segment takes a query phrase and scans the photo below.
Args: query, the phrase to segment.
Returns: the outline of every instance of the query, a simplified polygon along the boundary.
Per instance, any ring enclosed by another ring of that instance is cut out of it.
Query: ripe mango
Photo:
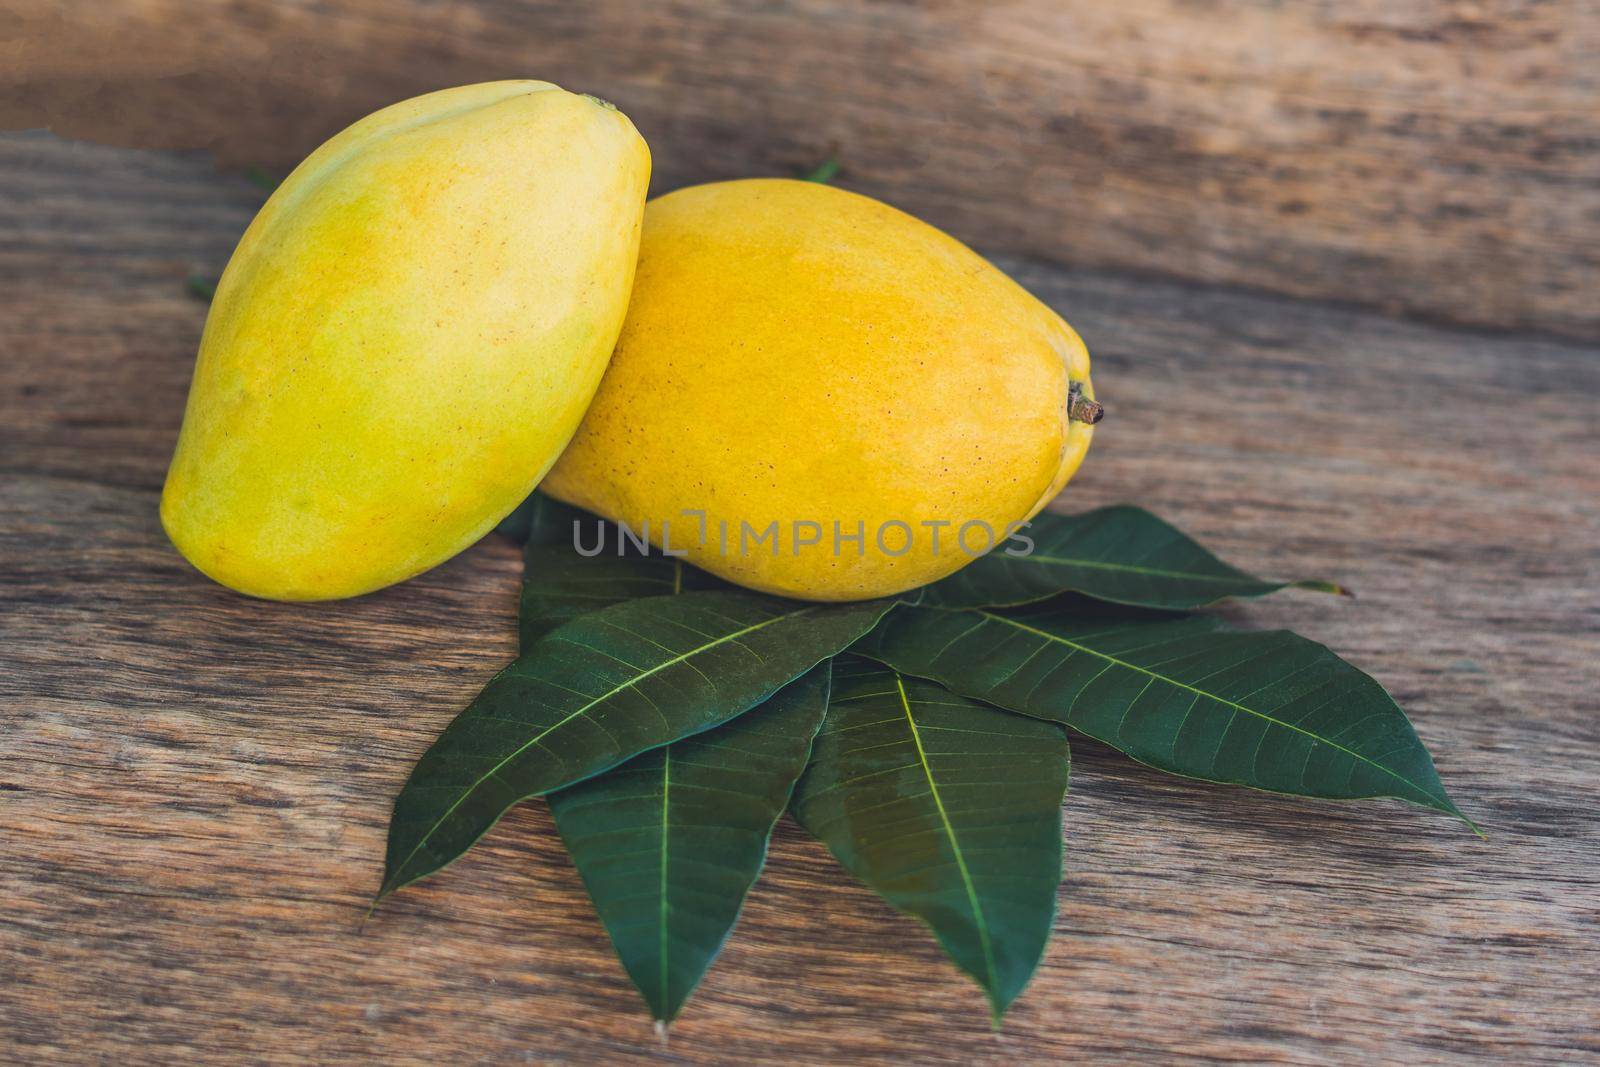
[[[1084,343],[1058,315],[956,239],[878,201],[817,183],[783,180],[745,180],[686,187],[647,204],[636,284],[618,346],[587,416],[541,487],[550,495],[615,520],[723,578],[766,592],[830,602],[898,593],[947,576],[986,548],[985,536],[1001,544],[1009,527],[1034,515],[1061,490],[1082,461],[1098,416]]]
[[[348,597],[401,581],[447,559],[486,533],[532,489],[571,437],[599,381],[621,325],[632,283],[650,163],[647,147],[628,119],[609,104],[538,81],[507,81],[452,88],[395,104],[355,123],[313,152],[276,190],[242,237],[219,283],[205,327],[181,431],[162,497],[161,518],[172,541],[197,568],[226,586],[253,595],[290,601]]]

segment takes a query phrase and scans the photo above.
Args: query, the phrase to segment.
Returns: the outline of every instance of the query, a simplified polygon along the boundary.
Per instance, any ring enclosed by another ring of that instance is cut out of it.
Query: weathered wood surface
[[[542,77],[616,100],[650,140],[664,188],[695,180],[790,172],[838,149],[852,181],[991,250],[1349,301],[1451,321],[1548,330],[1600,341],[1600,7],[1592,0],[1504,3],[1473,0],[1118,0],[904,3],[807,0],[664,4],[538,0],[341,0],[336,4],[248,0],[202,5],[189,0],[0,0],[0,127],[52,125],[60,133],[140,147],[210,147],[232,162],[287,167],[335,129],[381,104],[444,85],[506,77]]]
[[[513,650],[517,552],[492,539],[415,582],[349,603],[299,607],[241,599],[194,574],[164,542],[155,508],[205,310],[183,290],[188,271],[217,271],[261,194],[198,157],[91,148],[39,135],[0,139],[0,975],[0,1058],[15,1062],[352,1061],[984,1062],[1228,1058],[1280,1062],[1570,1062],[1600,1055],[1593,998],[1600,979],[1600,822],[1596,813],[1597,562],[1600,558],[1600,362],[1592,349],[1444,331],[1324,307],[1005,262],[1085,333],[1111,415],[1063,506],[1141,501],[1263,574],[1323,574],[1357,588],[1356,602],[1289,594],[1232,613],[1322,639],[1391,686],[1436,754],[1447,787],[1490,836],[1401,805],[1307,803],[1166,778],[1090,743],[1077,743],[1059,936],[1000,1034],[991,1033],[979,994],[949,968],[921,930],[848,881],[822,850],[787,823],[729,948],[664,1045],[658,1045],[538,801],[519,808],[465,860],[359,921],[379,878],[388,807],[415,757]]]

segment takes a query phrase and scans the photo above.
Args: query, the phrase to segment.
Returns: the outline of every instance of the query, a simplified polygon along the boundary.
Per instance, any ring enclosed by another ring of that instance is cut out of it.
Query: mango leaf
[[[1395,797],[1465,819],[1446,795],[1428,753],[1400,709],[1376,681],[1317,644],[1287,631],[1239,632],[1208,616],[1176,617],[1105,608],[1077,613],[1058,605],[1007,613],[905,607],[895,610],[858,649],[910,674],[937,680],[957,692],[1020,713],[1066,724],[1156,768],[1205,780],[1303,796],[1340,799]]]
[[[437,871],[464,853],[516,802],[578,782],[644,751],[708,729],[746,711],[871,628],[892,602],[874,601],[842,605],[803,603],[736,591],[710,591],[635,600],[582,616],[550,632],[493,679],[422,757],[397,799],[390,823],[385,876],[377,899]]]
[[[217,284],[217,280],[198,274],[191,274],[186,278],[185,286],[188,293],[198,299],[208,302],[214,299]]]
[[[520,543],[571,546],[573,542],[573,522],[582,523],[586,536],[593,536],[595,524],[602,521],[598,516],[564,503],[535,490],[509,515],[498,524],[496,531]]]
[[[1010,555],[1004,546],[977,559],[952,576],[930,587],[924,604],[947,607],[1014,606],[1046,599],[1071,591],[1113,603],[1170,610],[1185,610],[1208,605],[1229,597],[1254,597],[1291,587],[1348,595],[1342,588],[1329,582],[1310,580],[1284,582],[1260,580],[1226,564],[1171,525],[1141,508],[1115,505],[1074,516],[1040,514],[1022,533],[1035,543],[1027,555]]]
[[[840,172],[841,164],[837,156],[832,156],[814,167],[804,170],[799,176],[802,180],[824,184],[830,183]]]
[[[800,823],[830,849],[844,867],[894,906],[926,922],[953,961],[986,990],[996,1022],[1032,975],[1052,929],[1062,862],[1061,805],[1068,781],[1069,751],[1062,729],[961,699],[940,687],[852,655],[836,658],[828,714],[791,807]]]
[[[524,544],[524,573],[519,612],[520,647],[525,650],[547,633],[582,614],[632,599],[696,590],[732,588],[730,584],[651,547],[643,551],[621,536],[613,524],[605,524],[604,543],[598,524],[605,523],[599,517],[535,492],[498,529]],[[584,548],[604,546],[604,550],[588,557],[576,550],[574,537],[581,535]]]
[[[578,616],[628,600],[700,590],[731,589],[731,585],[674,557],[654,555],[597,556],[585,559],[567,546],[529,543],[525,548],[525,569],[519,612],[520,647],[525,650],[546,634]]]
[[[639,755],[611,771],[548,796],[557,825],[622,962],[658,1021],[671,1022],[717,955],[763,865],[772,828],[785,809],[827,708],[830,669],[826,663],[813,668],[756,708],[715,729]]]

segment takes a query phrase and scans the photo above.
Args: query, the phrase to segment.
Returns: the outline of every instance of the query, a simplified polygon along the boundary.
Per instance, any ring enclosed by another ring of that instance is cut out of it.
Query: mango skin
[[[758,590],[803,599],[838,601],[896,594],[944,577],[973,558],[953,545],[960,524],[982,519],[1002,538],[1007,525],[1033,516],[1061,490],[1083,459],[1093,429],[1066,416],[1071,382],[1092,398],[1088,352],[1078,335],[1054,312],[968,248],[936,229],[875,200],[817,183],[781,180],[745,180],[687,187],[647,204],[634,296],[611,365],[576,436],[541,486],[550,495],[628,525],[721,577]],[[794,523],[820,522],[824,544],[792,552]],[[781,551],[739,539],[741,521],[757,532],[778,521]],[[833,553],[833,521],[848,535],[863,522],[867,544]],[[908,523],[915,536],[903,555],[904,532],[891,527],[884,550],[875,537],[884,522]],[[928,522],[948,521],[935,551]],[[706,512],[703,543],[698,518],[683,518],[685,509]],[[728,523],[729,551],[721,551],[720,523]],[[983,532],[974,527],[968,544],[981,551]]]
[[[244,234],[221,279],[206,323],[182,429],[162,498],[161,519],[173,543],[193,565],[225,586],[259,597],[300,601],[355,596],[406,579],[451,557],[486,533],[533,488],[573,434],[607,363],[630,293],[650,168],[648,148],[627,118],[608,104],[538,81],[506,81],[453,88],[398,103],[353,124],[312,153],[278,188]]]

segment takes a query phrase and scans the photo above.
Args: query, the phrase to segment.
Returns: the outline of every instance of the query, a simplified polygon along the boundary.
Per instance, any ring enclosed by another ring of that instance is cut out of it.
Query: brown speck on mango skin
[[[1069,383],[1077,380],[1090,396],[1088,352],[1070,325],[954,238],[877,201],[815,182],[758,179],[694,186],[647,204],[633,299],[610,366],[576,436],[542,485],[549,494],[638,528],[694,528],[684,509],[706,511],[708,523],[799,523],[866,522],[868,549],[859,557],[850,543],[836,558],[826,535],[820,550],[723,556],[714,542],[672,537],[704,569],[759,590],[807,599],[846,600],[893,594],[942,578],[969,560],[945,541],[936,555],[922,521],[987,521],[997,532],[1036,513],[1065,485],[1083,458],[1093,430],[1065,418]],[[897,519],[920,531],[912,551],[896,557],[877,550],[873,531]]]

